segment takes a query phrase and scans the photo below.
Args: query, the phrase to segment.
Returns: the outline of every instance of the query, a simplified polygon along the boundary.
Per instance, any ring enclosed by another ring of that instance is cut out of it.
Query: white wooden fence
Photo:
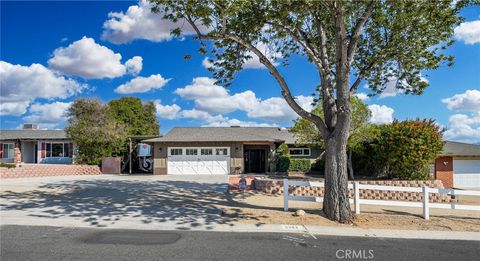
[[[352,184],[347,184],[349,189],[354,189],[354,198],[349,201],[354,204],[356,214],[360,213],[360,204],[371,205],[398,206],[413,207],[418,207],[423,208],[423,217],[428,220],[429,218],[429,209],[432,208],[454,209],[473,210],[480,211],[480,206],[476,205],[461,205],[453,203],[433,203],[429,202],[429,193],[435,193],[453,195],[465,195],[480,196],[480,191],[457,190],[453,189],[440,189],[425,187],[411,187],[387,186],[359,184],[359,182],[355,182]],[[360,189],[408,192],[416,192],[424,194],[422,202],[395,201],[381,200],[360,199]],[[289,186],[321,187],[325,187],[323,182],[297,181],[285,179],[283,180],[284,188],[284,210],[288,212],[288,201],[298,201],[323,202],[323,197],[290,196],[288,190]]]

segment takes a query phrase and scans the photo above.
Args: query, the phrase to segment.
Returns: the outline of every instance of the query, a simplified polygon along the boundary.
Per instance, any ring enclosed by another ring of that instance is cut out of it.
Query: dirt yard
[[[431,230],[454,231],[471,231],[480,232],[480,212],[476,211],[437,209],[430,209],[430,220],[424,220],[422,217],[422,208],[416,208],[397,207],[381,206],[373,206],[361,205],[361,214],[356,216],[354,223],[351,225],[338,224],[325,218],[321,210],[321,203],[307,202],[300,202],[290,201],[289,212],[283,212],[283,198],[279,196],[249,192],[231,192],[232,201],[237,203],[239,207],[235,207],[235,203],[228,207],[222,206],[225,211],[225,215],[236,219],[238,223],[261,224],[298,224],[328,226],[354,226],[364,228],[376,228],[410,230]],[[304,209],[307,215],[300,217],[295,216],[294,212],[298,209]],[[479,199],[467,198],[464,203],[471,204],[480,204]]]

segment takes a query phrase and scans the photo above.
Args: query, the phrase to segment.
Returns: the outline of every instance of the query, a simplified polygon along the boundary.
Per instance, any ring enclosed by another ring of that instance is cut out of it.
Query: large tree
[[[371,113],[366,104],[362,100],[357,97],[352,97],[350,100],[351,105],[352,117],[347,145],[348,156],[348,172],[350,179],[354,179],[354,175],[352,159],[352,152],[357,150],[363,145],[361,144],[368,141],[373,138],[374,130],[374,126],[368,123]],[[299,118],[294,121],[294,126],[289,130],[298,136],[297,144],[305,145],[313,145],[325,148],[324,141],[322,135],[315,126],[314,123],[304,118]],[[318,106],[311,112],[323,118],[324,114],[322,107]],[[322,158],[325,153],[322,153]]]
[[[152,10],[181,25],[186,24],[197,33],[197,39],[202,41],[200,51],[206,54],[208,46],[216,57],[213,68],[218,79],[228,84],[247,59],[256,56],[276,80],[287,103],[300,116],[313,122],[325,141],[326,156],[325,173],[325,193],[323,210],[328,218],[342,222],[351,222],[353,215],[351,211],[347,194],[347,157],[346,150],[351,120],[350,99],[362,82],[367,81],[374,92],[381,93],[389,82],[396,82],[395,87],[408,94],[421,94],[428,84],[421,78],[421,72],[437,68],[443,63],[451,64],[453,59],[440,51],[452,43],[453,27],[461,21],[457,14],[465,3],[459,0],[454,6],[450,0],[436,1],[346,1],[322,0],[314,1],[300,0],[296,1],[280,0],[207,0],[203,1],[183,0],[151,0],[154,4]],[[306,58],[319,73],[319,86],[311,86],[321,100],[324,114],[323,118],[303,109],[296,101],[291,92],[289,84],[277,67],[277,59],[287,65],[289,56],[296,54]],[[181,35],[183,27],[172,30],[173,35]],[[203,41],[213,41],[212,47]]]

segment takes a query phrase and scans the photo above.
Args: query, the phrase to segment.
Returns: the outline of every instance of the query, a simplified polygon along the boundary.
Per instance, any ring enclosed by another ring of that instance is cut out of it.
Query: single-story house
[[[230,127],[176,127],[161,137],[143,140],[146,143],[153,144],[154,174],[164,175],[169,174],[227,174],[275,172],[274,154],[279,145],[284,143],[290,146],[290,156],[314,159],[318,158],[322,152],[319,148],[301,147],[295,147],[295,136],[286,129],[275,127],[245,127],[234,126]]]
[[[441,180],[444,186],[450,188],[452,187],[457,188],[480,188],[480,145],[470,144],[450,141],[446,141],[442,153],[435,161],[435,178]]]
[[[24,124],[23,129],[15,130],[0,130],[0,162],[5,163],[37,163],[60,164],[71,164],[74,151],[74,147],[71,139],[68,138],[63,130],[40,130],[37,125],[31,124]]]

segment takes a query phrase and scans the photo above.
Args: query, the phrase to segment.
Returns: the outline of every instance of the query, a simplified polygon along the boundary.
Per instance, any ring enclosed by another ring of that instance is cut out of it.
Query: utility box
[[[106,157],[102,159],[102,163],[101,168],[103,174],[121,174],[121,158],[119,157]]]

